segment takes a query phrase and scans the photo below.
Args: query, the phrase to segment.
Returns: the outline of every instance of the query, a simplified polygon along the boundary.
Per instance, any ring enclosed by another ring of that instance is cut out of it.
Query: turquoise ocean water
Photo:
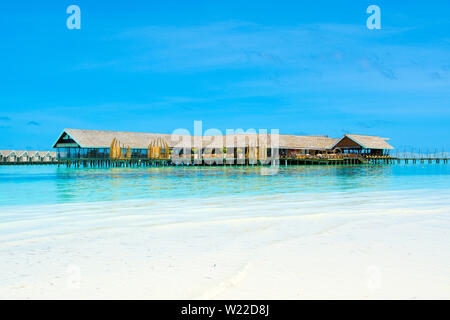
[[[106,298],[121,293],[129,283],[128,275],[135,275],[133,293],[145,283],[150,285],[144,296],[161,298],[157,290],[173,285],[172,293],[178,291],[183,280],[194,276],[209,289],[211,266],[217,263],[224,277],[218,276],[217,287],[223,287],[223,279],[234,278],[244,266],[250,265],[255,275],[285,274],[292,279],[300,278],[298,271],[307,261],[311,265],[309,273],[313,275],[318,266],[327,266],[316,273],[330,275],[328,283],[342,275],[329,272],[337,265],[350,272],[352,281],[359,283],[358,271],[364,276],[368,265],[382,265],[384,270],[391,270],[393,260],[398,266],[399,272],[385,278],[393,279],[407,271],[406,280],[391,288],[398,288],[420,276],[427,284],[440,283],[439,296],[448,296],[448,281],[450,206],[450,166],[445,164],[395,165],[377,166],[279,166],[279,174],[274,174],[266,167],[179,167],[79,169],[50,166],[0,166],[0,297],[43,297],[50,293],[59,298],[77,293],[66,288],[67,266],[79,266],[83,276],[78,297],[100,297],[98,287]],[[277,276],[271,280],[276,289],[282,276]],[[182,289],[189,293],[195,285],[191,282]],[[266,278],[257,281],[265,284]],[[429,292],[436,292],[433,285]]]
[[[434,192],[441,193],[450,190],[450,166],[446,164],[420,164],[400,165],[396,164],[379,166],[344,166],[340,167],[328,166],[280,166],[278,175],[263,175],[260,167],[169,167],[137,168],[73,169],[54,166],[0,166],[0,206],[19,206],[24,205],[96,202],[142,199],[154,200],[159,199],[213,198],[231,196],[250,196],[281,195],[313,193],[340,193],[349,194],[357,192],[400,191],[422,190],[430,195]]]

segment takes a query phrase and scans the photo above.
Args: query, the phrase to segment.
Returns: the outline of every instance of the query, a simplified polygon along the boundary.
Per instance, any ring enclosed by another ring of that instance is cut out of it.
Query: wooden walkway
[[[264,160],[234,159],[204,158],[200,160],[183,158],[173,159],[118,159],[114,160],[110,159],[68,159],[52,161],[28,161],[6,162],[0,162],[0,165],[54,165],[77,168],[81,167],[88,168],[109,168],[132,167],[179,166],[252,166],[271,165],[275,164],[282,165],[346,165],[377,164],[448,164],[450,159],[437,157],[430,158],[426,157],[420,158],[375,157],[342,157],[336,158],[314,157],[306,158],[281,158],[271,162],[270,159]]]
[[[134,167],[176,166],[265,166],[269,166],[274,164],[283,165],[347,165],[366,164],[370,162],[363,158],[354,157],[328,158],[318,157],[316,158],[304,158],[300,159],[294,158],[282,158],[274,160],[268,159],[264,160],[227,158],[226,159],[218,158],[213,158],[191,159],[185,158],[163,159],[70,159],[60,160],[58,165],[62,166],[79,168],[78,167],[99,168],[103,167],[107,168]]]
[[[429,157],[412,158],[404,157],[406,158],[389,157],[386,157],[382,158],[371,158],[367,159],[370,163],[377,164],[402,164],[400,163],[409,164],[434,164],[446,164],[449,162],[449,158],[443,157],[442,158],[438,157],[433,157],[427,158]]]
[[[56,165],[59,163],[56,159],[55,161],[14,161],[0,161],[0,165]]]

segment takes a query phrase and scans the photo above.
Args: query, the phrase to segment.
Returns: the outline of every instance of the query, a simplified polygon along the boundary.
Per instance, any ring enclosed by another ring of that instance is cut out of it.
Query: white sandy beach
[[[7,299],[232,299],[450,299],[450,197],[418,191],[399,192],[350,195],[345,193],[255,197],[228,197],[198,200],[130,201],[2,208],[4,220],[0,223],[0,298]]]

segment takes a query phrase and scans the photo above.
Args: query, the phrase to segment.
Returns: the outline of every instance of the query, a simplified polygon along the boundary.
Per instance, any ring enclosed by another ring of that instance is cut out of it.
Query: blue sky
[[[0,149],[48,149],[63,128],[75,128],[169,133],[178,128],[192,129],[194,120],[202,120],[204,129],[249,128],[278,129],[285,134],[327,134],[336,138],[345,133],[373,134],[392,138],[390,142],[399,149],[412,147],[449,150],[450,94],[450,1],[444,1],[321,1],[140,1],[130,0],[119,3],[112,1],[20,1],[0,4],[0,31],[2,47],[0,57]],[[81,30],[68,30],[66,26],[66,7],[76,3],[81,9]],[[381,30],[366,29],[366,7],[376,3],[381,9]]]

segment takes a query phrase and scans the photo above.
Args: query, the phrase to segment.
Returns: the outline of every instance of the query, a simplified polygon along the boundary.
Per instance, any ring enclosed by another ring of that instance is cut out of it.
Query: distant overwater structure
[[[0,150],[0,165],[30,164],[58,164],[57,157],[57,153],[54,151],[29,151],[7,150]]]
[[[60,135],[53,146],[56,150],[59,163],[69,166],[108,167],[170,165],[266,165],[283,164],[287,165],[310,164],[362,164],[372,162],[376,159],[390,159],[389,151],[395,149],[386,141],[390,139],[376,136],[346,134],[339,139],[326,136],[319,136],[248,133],[239,133],[223,135],[188,135],[126,132],[72,129],[65,129]]]

